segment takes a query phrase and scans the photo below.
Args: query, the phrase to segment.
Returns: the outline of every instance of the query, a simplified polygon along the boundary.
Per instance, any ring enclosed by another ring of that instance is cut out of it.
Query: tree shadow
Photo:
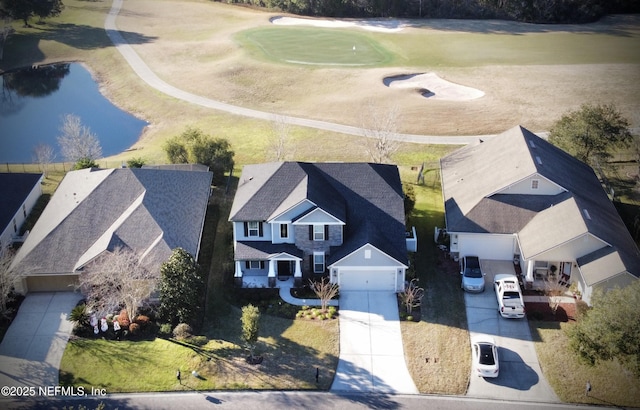
[[[496,378],[484,378],[488,383],[506,387],[517,390],[528,391],[534,386],[539,383],[540,379],[537,373],[530,366],[525,363],[517,352],[504,347],[499,347],[500,363],[500,375]]]

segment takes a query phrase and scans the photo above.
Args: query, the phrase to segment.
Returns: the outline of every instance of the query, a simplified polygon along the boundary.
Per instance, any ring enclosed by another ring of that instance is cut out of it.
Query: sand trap
[[[324,19],[299,18],[278,16],[270,19],[271,23],[278,25],[303,25],[327,28],[349,28],[353,27],[360,28],[365,30],[383,32],[398,32],[403,30],[406,24],[399,20],[374,19],[358,20],[346,20]]]
[[[384,78],[383,82],[387,87],[394,88],[414,90],[426,98],[433,99],[453,101],[464,101],[476,99],[484,96],[484,92],[473,88],[453,83],[442,79],[435,73],[425,73],[421,74],[396,75]]]

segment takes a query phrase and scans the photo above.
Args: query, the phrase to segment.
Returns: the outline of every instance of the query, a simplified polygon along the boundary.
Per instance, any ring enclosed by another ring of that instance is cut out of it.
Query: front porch
[[[234,282],[237,287],[250,288],[280,288],[284,282],[291,281],[292,286],[300,287],[302,280],[301,259],[297,258],[286,258],[280,255],[271,259],[258,261],[237,260],[235,263]]]

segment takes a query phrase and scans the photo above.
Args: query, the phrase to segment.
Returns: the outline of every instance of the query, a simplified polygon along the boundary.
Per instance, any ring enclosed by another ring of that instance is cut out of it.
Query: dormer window
[[[535,179],[534,178],[531,182],[531,189],[533,190],[537,190],[539,186],[539,180]]]

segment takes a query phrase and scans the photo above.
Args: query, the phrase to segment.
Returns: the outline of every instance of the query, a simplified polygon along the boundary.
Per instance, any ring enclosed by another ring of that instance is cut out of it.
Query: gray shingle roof
[[[404,207],[402,187],[397,167],[391,165],[364,163],[324,163],[278,162],[244,166],[229,219],[231,221],[243,221],[268,220],[284,210],[306,199],[311,201],[330,214],[346,223],[343,245],[331,253],[329,263],[349,254],[368,242],[400,262],[406,264],[407,258],[404,218]]]
[[[596,236],[613,247],[617,251],[628,270],[635,276],[640,277],[640,252],[592,169],[585,164],[527,130],[519,126],[506,131],[495,138],[477,145],[466,146],[441,159],[441,165],[447,229],[452,232],[472,232],[517,233],[525,257],[533,257],[537,254],[586,233]],[[545,198],[529,195],[503,195],[495,193],[502,189],[515,184],[533,175],[539,175],[562,187],[566,192]]]
[[[25,273],[68,273],[80,268],[102,252],[124,245],[145,256],[146,261],[157,267],[169,256],[172,249],[180,246],[193,254],[197,253],[211,185],[211,173],[149,169],[88,169],[68,172],[14,260],[14,266]]]
[[[15,214],[19,211],[21,206],[27,198],[42,176],[42,174],[16,173],[0,173],[0,232],[10,224]]]

